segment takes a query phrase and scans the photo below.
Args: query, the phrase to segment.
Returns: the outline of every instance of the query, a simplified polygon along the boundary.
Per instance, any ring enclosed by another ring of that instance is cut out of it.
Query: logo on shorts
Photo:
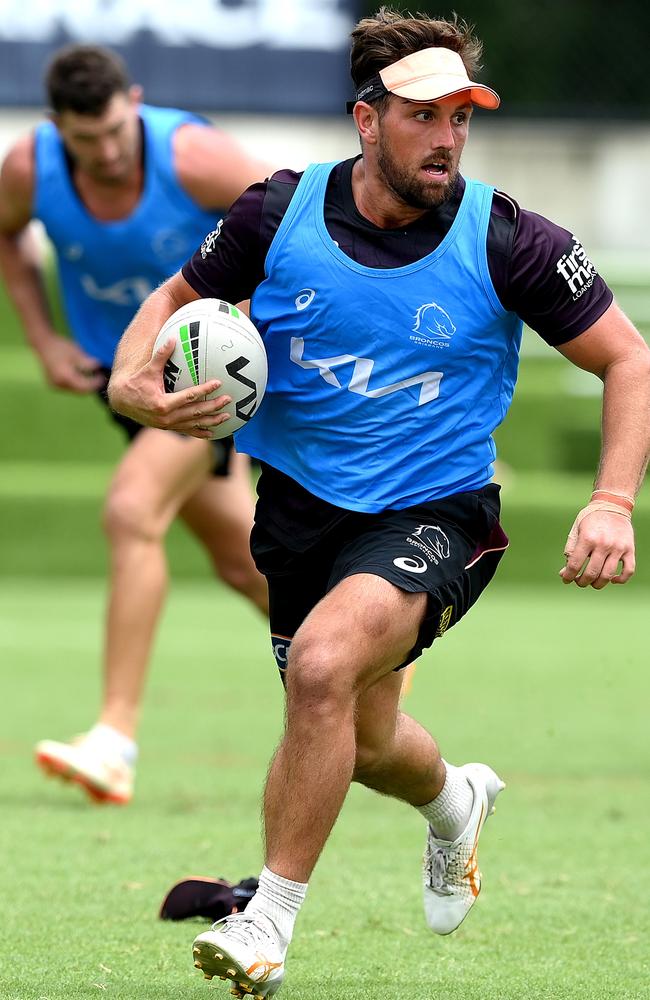
[[[436,638],[442,637],[449,626],[453,611],[453,606],[448,604],[444,609],[440,617],[439,623],[435,633]]]
[[[592,285],[597,274],[596,270],[581,244],[576,238],[572,236],[572,241],[567,246],[557,262],[556,267],[556,272],[564,278],[572,295],[573,301],[577,301]]]
[[[449,342],[456,331],[456,327],[447,312],[435,302],[431,302],[422,305],[418,308],[414,317],[415,324],[411,332],[418,336],[411,336],[410,340],[423,345],[444,348],[449,346]]]
[[[426,560],[420,556],[399,557],[393,560],[393,564],[399,568],[415,573],[425,573],[430,562],[437,566],[441,560],[449,557],[450,551],[450,545],[448,537],[438,525],[421,524],[405,539],[406,543],[419,549],[426,556]]]
[[[441,528],[436,525],[423,524],[418,526],[406,540],[408,544],[415,546],[422,550],[434,564],[438,565],[440,560],[448,558],[450,554],[450,545],[449,538]]]
[[[289,649],[291,645],[291,639],[282,636],[272,635],[271,637],[273,654],[279,670],[283,673],[286,669]]]
[[[411,557],[398,557],[393,560],[393,564],[397,567],[413,573],[420,574],[424,573],[428,568],[428,563],[422,558],[418,556]]]

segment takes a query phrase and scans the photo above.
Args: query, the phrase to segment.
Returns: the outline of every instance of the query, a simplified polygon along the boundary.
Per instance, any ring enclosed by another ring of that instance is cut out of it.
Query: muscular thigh
[[[204,479],[182,507],[181,516],[190,529],[211,551],[219,553],[223,557],[229,553],[241,560],[242,548],[248,554],[248,544],[253,518],[254,508],[249,456],[234,452],[230,455],[227,475],[212,475]]]
[[[172,519],[191,495],[195,492],[211,473],[213,458],[209,442],[152,428],[143,428],[132,441],[117,468],[111,483],[107,500],[108,507],[125,504],[132,510],[156,520],[167,522]]]
[[[301,643],[319,641],[327,646],[328,654],[354,666],[354,670],[375,678],[395,667],[417,636],[420,619],[426,610],[426,600],[421,594],[409,594],[371,573],[359,574],[337,583],[331,578],[341,543],[341,536],[329,538],[304,552],[294,553],[278,543],[268,532],[256,525],[253,534],[253,552],[258,568],[267,578],[269,589],[271,640],[274,656],[279,670],[284,674],[292,641],[299,631]]]
[[[299,658],[309,664],[312,649],[328,670],[334,670],[341,679],[346,678],[361,692],[406,662],[410,650],[415,646],[427,605],[427,594],[406,592],[375,573],[356,573],[335,584],[309,613],[294,637],[289,667]]]

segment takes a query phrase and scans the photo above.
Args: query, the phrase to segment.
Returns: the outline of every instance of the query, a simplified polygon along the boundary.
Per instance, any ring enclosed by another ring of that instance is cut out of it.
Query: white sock
[[[285,952],[291,939],[296,918],[306,895],[307,883],[296,882],[277,875],[265,866],[261,872],[257,891],[245,908],[245,913],[249,916],[257,912],[268,918],[277,930],[282,948]]]
[[[111,726],[98,722],[86,735],[85,742],[96,748],[99,753],[106,753],[118,755],[130,766],[134,766],[138,755],[138,749],[137,744],[123,733]]]
[[[427,819],[437,839],[452,841],[461,835],[468,823],[473,803],[473,790],[461,769],[443,761],[446,768],[446,776],[444,785],[437,797],[427,804],[417,807],[419,812]]]

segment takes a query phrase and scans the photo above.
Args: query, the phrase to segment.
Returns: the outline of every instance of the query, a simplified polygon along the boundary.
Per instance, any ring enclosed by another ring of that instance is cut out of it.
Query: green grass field
[[[316,872],[298,925],[282,995],[287,1000],[434,1000],[636,1000],[650,996],[650,837],[650,751],[648,746],[647,589],[634,584],[598,594],[561,586],[504,585],[497,580],[469,616],[422,657],[405,707],[437,735],[450,760],[485,759],[499,769],[509,784],[480,843],[485,888],[474,911],[455,935],[441,940],[425,930],[418,880],[424,823],[414,811],[354,787]],[[281,729],[282,697],[263,624],[241,600],[206,580],[176,582],[160,632],[141,732],[141,758],[136,799],[127,809],[90,806],[80,791],[43,778],[31,762],[32,745],[43,736],[64,737],[88,725],[96,705],[103,585],[97,580],[5,578],[0,585],[0,654],[4,683],[1,713],[0,842],[0,996],[5,1000],[73,1000],[104,997],[137,1000],[197,1000],[230,996],[224,983],[207,984],[192,966],[190,944],[203,923],[162,924],[156,911],[170,883],[190,873],[238,878],[257,873],[260,867],[259,796],[268,761]]]
[[[405,707],[435,733],[450,761],[485,759],[509,782],[480,845],[485,887],[475,911],[453,937],[438,940],[425,929],[418,881],[425,824],[414,811],[354,787],[314,876],[290,955],[285,1000],[642,1000],[650,997],[650,774],[647,612],[650,595],[650,497],[646,488],[635,514],[639,571],[631,585],[598,593],[563,587],[556,576],[569,523],[588,496],[598,448],[598,403],[595,381],[573,369],[528,336],[514,408],[497,438],[505,469],[504,523],[513,543],[494,584],[472,613],[423,657]],[[136,799],[128,809],[90,807],[80,791],[46,781],[31,762],[33,744],[42,737],[65,738],[89,725],[97,708],[106,557],[99,524],[100,502],[123,443],[95,402],[48,391],[0,291],[4,365],[0,374],[0,419],[4,429],[0,475],[0,1000],[77,1000],[104,996],[124,1000],[216,1000],[230,996],[224,983],[207,984],[192,966],[190,944],[203,923],[168,925],[156,919],[163,894],[176,879],[194,873],[240,878],[260,870],[259,802],[266,767],[281,730],[283,700],[264,625],[243,602],[211,581],[203,554],[176,525],[168,539],[174,583],[158,640],[141,733],[141,758]],[[617,294],[646,336],[650,336],[650,275],[618,262]]]

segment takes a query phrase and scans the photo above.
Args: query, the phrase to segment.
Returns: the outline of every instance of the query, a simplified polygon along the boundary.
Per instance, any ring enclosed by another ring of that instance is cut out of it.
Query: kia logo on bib
[[[444,373],[436,371],[428,371],[387,385],[370,387],[370,381],[375,364],[374,359],[345,354],[333,357],[304,359],[304,338],[291,337],[290,359],[293,363],[306,370],[316,369],[325,382],[338,389],[344,388],[332,369],[339,367],[347,368],[352,364],[353,368],[346,387],[348,391],[372,399],[379,398],[410,387],[420,386],[417,406],[430,402],[438,397],[440,382]]]

